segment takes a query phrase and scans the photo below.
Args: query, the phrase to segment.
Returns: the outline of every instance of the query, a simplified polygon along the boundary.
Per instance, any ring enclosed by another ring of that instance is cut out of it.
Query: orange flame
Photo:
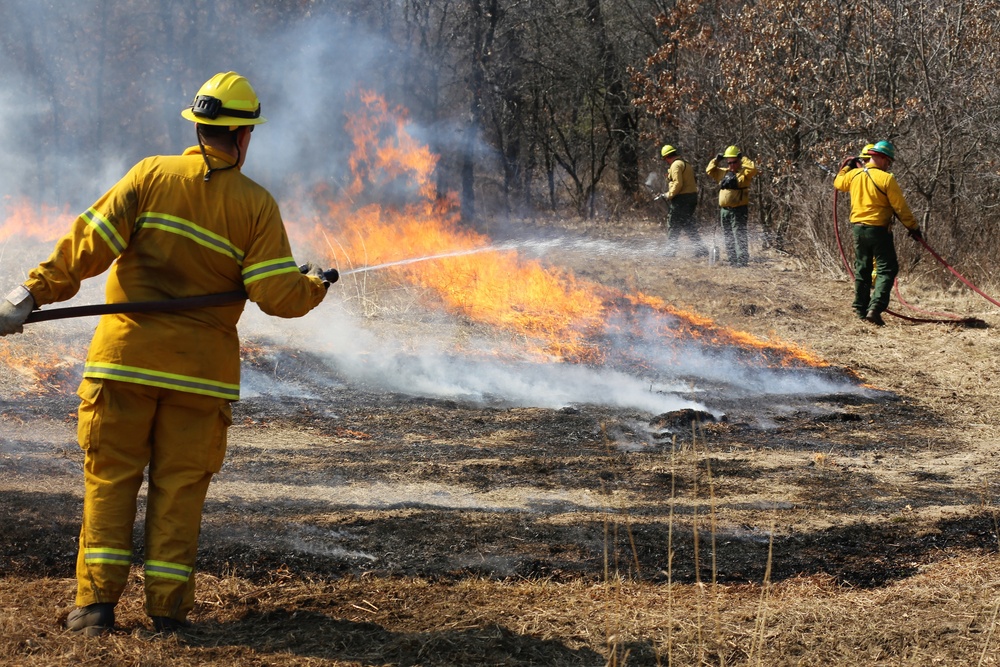
[[[22,393],[28,395],[60,394],[74,391],[79,380],[76,370],[79,365],[79,360],[70,355],[66,349],[50,349],[40,355],[37,351],[30,351],[18,340],[0,340],[0,363],[22,376],[26,382],[26,387]]]
[[[529,352],[537,358],[582,363],[608,362],[606,336],[624,308],[646,314],[663,323],[657,333],[660,342],[697,340],[704,345],[736,348],[759,356],[763,364],[824,366],[825,362],[792,344],[761,340],[749,334],[717,326],[709,319],[668,306],[660,299],[642,294],[629,295],[523,258],[512,251],[491,251],[399,266],[392,269],[401,278],[432,293],[453,313],[521,335],[529,344]],[[328,260],[342,270],[491,247],[490,238],[461,227],[453,198],[438,198],[433,190],[432,174],[438,159],[409,135],[404,112],[389,110],[386,102],[371,92],[360,93],[361,111],[349,116],[346,127],[355,145],[349,161],[354,179],[341,197],[320,189],[313,195],[327,210],[314,218],[305,236],[313,247],[329,247]],[[387,187],[392,187],[391,198],[398,201],[401,190],[408,196],[395,206],[377,204]],[[623,319],[644,327],[634,313]],[[648,339],[650,331],[633,332],[641,334]]]
[[[5,196],[0,212],[0,243],[15,238],[43,242],[52,242],[68,232],[76,217],[69,212],[68,205],[62,208],[41,204],[33,204],[23,199],[16,200]]]

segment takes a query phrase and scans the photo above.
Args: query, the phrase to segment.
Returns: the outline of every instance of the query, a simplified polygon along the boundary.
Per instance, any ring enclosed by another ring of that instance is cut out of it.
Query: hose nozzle
[[[322,269],[311,263],[307,263],[298,267],[301,273],[317,277],[324,281],[324,283],[329,284],[336,283],[340,276],[338,269],[333,268],[327,269]]]

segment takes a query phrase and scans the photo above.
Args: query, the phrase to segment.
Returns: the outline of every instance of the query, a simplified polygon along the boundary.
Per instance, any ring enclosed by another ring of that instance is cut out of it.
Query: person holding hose
[[[851,193],[851,221],[855,255],[855,294],[853,307],[858,317],[878,326],[885,325],[881,314],[888,308],[893,284],[899,269],[891,228],[894,217],[898,217],[914,239],[922,238],[921,232],[894,176],[889,170],[895,157],[894,145],[887,141],[878,141],[868,149],[868,159],[848,158],[835,178],[834,186],[838,191]],[[875,270],[874,286],[873,290],[873,265]]]
[[[194,568],[203,506],[210,480],[222,465],[231,417],[230,403],[239,398],[240,364],[237,325],[246,300],[228,305],[181,311],[103,315],[91,342],[79,388],[78,439],[84,453],[84,504],[76,571],[76,607],[66,621],[67,629],[93,637],[115,628],[115,608],[129,578],[138,493],[148,466],[144,567],[145,609],[156,632],[174,632],[187,625],[186,619],[194,604]],[[108,303],[168,300],[242,289],[268,315],[289,318],[303,316],[323,301],[328,284],[317,266],[296,264],[275,199],[241,171],[255,126],[265,122],[257,95],[247,79],[232,71],[209,78],[181,115],[194,123],[198,143],[177,156],[153,156],[139,162],[72,225],[50,256],[0,303],[0,336],[20,332],[32,308],[72,298],[83,280],[110,270],[105,291]]]
[[[731,145],[725,149],[724,153],[717,155],[708,165],[705,172],[720,185],[719,198],[720,213],[728,260],[731,266],[744,267],[749,264],[749,252],[747,228],[748,224],[749,189],[753,178],[758,173],[755,164],[741,152],[737,146]]]
[[[661,158],[668,164],[668,172],[666,177],[667,191],[661,195],[670,205],[667,223],[667,256],[675,256],[681,234],[686,234],[693,243],[696,257],[706,257],[708,252],[695,225],[694,215],[698,199],[698,189],[694,171],[690,164],[680,156],[678,149],[671,145],[664,145],[661,149]]]

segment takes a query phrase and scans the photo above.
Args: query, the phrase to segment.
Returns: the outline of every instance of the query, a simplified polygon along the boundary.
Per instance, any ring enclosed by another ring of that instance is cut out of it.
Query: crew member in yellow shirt
[[[664,145],[661,149],[661,158],[668,164],[668,172],[666,177],[667,191],[660,196],[670,205],[667,223],[667,256],[675,256],[681,235],[686,234],[693,245],[695,258],[707,256],[708,251],[699,234],[694,216],[698,198],[698,187],[693,167],[682,158],[677,148],[671,145]]]
[[[889,170],[895,158],[895,149],[892,143],[878,140],[868,151],[868,161],[860,165],[851,160],[846,161],[833,182],[837,190],[851,193],[851,221],[855,255],[855,296],[853,306],[858,317],[878,326],[885,325],[881,314],[888,308],[893,284],[899,270],[891,227],[896,216],[914,239],[921,239],[921,232],[894,176]],[[875,269],[874,292],[872,276],[873,265]]]

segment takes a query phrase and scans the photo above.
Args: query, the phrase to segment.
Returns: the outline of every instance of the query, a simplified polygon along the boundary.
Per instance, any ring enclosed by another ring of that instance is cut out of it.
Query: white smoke
[[[263,316],[256,308],[249,308],[241,324],[241,331],[250,338],[274,341],[315,354],[326,363],[331,383],[337,378],[411,395],[508,405],[553,408],[589,404],[632,409],[655,414],[689,408],[722,414],[703,401],[691,398],[721,388],[728,397],[772,395],[813,396],[861,392],[860,388],[846,379],[811,369],[774,369],[745,356],[745,351],[703,346],[691,340],[672,341],[660,337],[677,323],[671,315],[647,312],[631,331],[647,332],[639,338],[632,334],[625,340],[609,335],[604,348],[610,362],[628,360],[632,368],[604,367],[532,360],[528,349],[518,348],[515,340],[498,341],[498,337],[470,338],[468,329],[444,313],[421,310],[418,321],[360,316],[347,299],[351,289],[343,284],[334,284],[325,302],[302,319],[280,320]],[[607,331],[626,329],[611,321]]]
[[[410,395],[530,407],[560,408],[579,404],[596,404],[659,413],[686,408],[706,409],[699,404],[676,396],[672,392],[684,389],[683,385],[653,387],[648,381],[617,371],[567,364],[504,360],[480,354],[463,354],[453,347],[459,325],[440,320],[420,328],[421,340],[405,340],[386,331],[386,325],[377,322],[368,327],[354,314],[337,303],[336,284],[327,300],[306,317],[290,320],[277,320],[263,315],[255,308],[248,309],[240,328],[249,337],[281,341],[291,347],[307,350],[325,361],[332,376]],[[471,341],[464,339],[463,348],[480,347],[485,350],[495,342],[486,340]],[[279,387],[272,386],[273,392],[282,393]]]

